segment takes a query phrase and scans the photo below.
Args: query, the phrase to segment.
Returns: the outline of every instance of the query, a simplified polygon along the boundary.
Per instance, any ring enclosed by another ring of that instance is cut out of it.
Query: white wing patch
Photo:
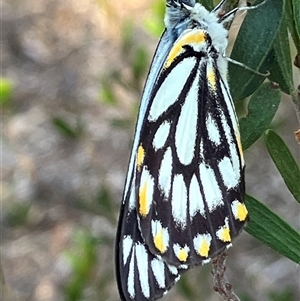
[[[212,236],[208,233],[204,234],[198,234],[193,240],[194,248],[197,253],[198,254],[203,257],[208,257],[209,252],[212,238]]]
[[[189,251],[190,251],[190,248],[186,245],[182,247],[178,244],[176,242],[173,246],[173,248],[174,252],[177,257],[181,262],[185,262],[187,260]],[[182,265],[181,268],[183,268]]]
[[[228,94],[224,85],[221,82],[221,87],[223,95],[229,111],[231,122],[232,120],[232,126],[234,130],[236,137],[237,144],[238,143],[240,143],[240,137],[238,121],[234,105],[232,99],[228,97]],[[230,149],[231,149],[230,155],[232,156],[233,167],[236,173],[240,173],[240,168],[239,157],[235,149],[235,145],[230,145]],[[224,128],[226,136],[227,141],[232,141],[232,137],[230,134],[230,129],[228,124],[227,124],[225,116],[221,116],[222,124]],[[241,163],[243,167],[244,165],[244,160],[241,145],[240,144],[241,159]],[[227,89],[229,90],[228,86]]]
[[[123,240],[123,264],[125,265],[127,261],[129,255],[133,245],[133,241],[131,237],[129,236],[125,236]]]
[[[153,146],[156,151],[164,146],[168,137],[170,130],[170,123],[165,121],[160,125],[155,134],[153,141]]]
[[[199,72],[198,72],[183,104],[176,128],[175,139],[175,143],[178,157],[181,163],[186,165],[190,164],[194,156],[194,152],[196,140],[197,125],[198,115],[198,92]]]
[[[171,71],[167,76],[160,87],[156,95],[153,100],[150,110],[148,118],[149,121],[156,121],[161,115],[164,112],[173,104],[174,104],[177,99],[175,97],[179,96],[182,90],[186,80],[182,80],[182,78],[188,78],[192,69],[196,63],[196,59],[191,57],[185,59],[174,68]]]
[[[229,111],[230,118],[232,122],[234,128],[238,123],[238,119],[235,111],[235,107],[232,99],[231,96],[228,96],[229,87],[224,86],[223,82],[220,81],[221,91],[222,89],[222,94],[224,97],[225,103],[226,101],[226,106]]]
[[[171,265],[167,264],[169,270],[171,274],[176,275],[178,274],[178,272],[177,268],[173,265]]]
[[[170,147],[168,147],[167,150],[166,150],[162,160],[158,178],[158,183],[160,187],[163,191],[166,198],[169,198],[170,191],[171,187],[172,173],[172,152]]]
[[[134,269],[135,265],[134,264],[135,253],[135,249],[133,246],[131,257],[129,266],[129,270],[127,282],[127,289],[129,294],[132,299],[135,297],[135,293],[134,276]]]
[[[214,171],[209,167],[207,167],[204,163],[200,163],[200,176],[202,183],[205,197],[209,211],[210,212],[214,211],[217,207],[224,204],[221,191],[217,182]]]
[[[173,181],[172,198],[172,215],[176,224],[182,228],[184,229],[186,227],[187,209],[187,191],[185,183],[182,174],[176,174]]]
[[[193,218],[196,214],[198,211],[204,217],[206,217],[205,212],[203,200],[200,190],[199,183],[195,175],[194,174],[191,180],[189,191],[189,209],[190,219],[192,220]]]
[[[232,211],[234,216],[236,220],[245,221],[248,215],[248,212],[246,207],[245,204],[244,204],[237,200],[234,200],[231,204]]]
[[[206,127],[208,132],[209,138],[210,140],[216,144],[217,147],[220,144],[221,140],[220,133],[215,120],[212,117],[209,113],[206,119]]]
[[[165,274],[164,263],[163,261],[156,258],[151,261],[151,267],[155,278],[158,284],[159,288],[165,288]]]
[[[133,179],[132,181],[133,185],[131,184],[130,188],[128,189],[130,189],[129,202],[129,212],[135,208],[136,208],[136,193],[134,188],[135,184],[136,177],[135,176],[136,174],[134,173]]]
[[[221,118],[222,126],[223,126],[226,137],[227,142],[228,140],[230,152],[230,157],[232,164],[234,172],[236,175],[240,174],[240,162],[239,158],[233,138],[230,132],[230,128],[228,124],[224,115],[222,113]]]
[[[226,217],[224,221],[224,225],[219,227],[219,228],[216,232],[217,238],[224,242],[231,242],[230,230],[229,226],[228,217]]]
[[[139,274],[140,283],[142,292],[145,297],[148,298],[150,297],[149,278],[148,269],[148,256],[147,251],[144,245],[138,244],[136,244],[136,257]]]
[[[224,157],[218,164],[219,170],[225,185],[226,185],[228,189],[236,187],[239,183],[239,173],[236,173],[229,158],[228,157]]]

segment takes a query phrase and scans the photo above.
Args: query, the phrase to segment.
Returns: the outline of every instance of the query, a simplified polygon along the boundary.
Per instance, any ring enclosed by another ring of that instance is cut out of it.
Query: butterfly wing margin
[[[154,255],[150,252],[141,235],[138,222],[136,208],[132,207],[135,203],[133,199],[135,194],[134,189],[132,189],[129,197],[133,200],[126,199],[122,207],[123,214],[120,218],[117,237],[116,254],[116,272],[119,291],[122,301],[135,300],[144,301],[155,300],[163,296],[179,278],[181,273],[184,271],[168,264],[159,256]]]
[[[165,29],[162,35],[158,45],[156,49],[146,81],[143,92],[140,105],[135,131],[133,144],[126,178],[123,198],[123,202],[125,201],[125,197],[129,190],[129,177],[134,171],[134,167],[135,157],[138,146],[140,139],[140,135],[141,129],[145,120],[145,116],[147,109],[149,105],[149,101],[152,93],[153,87],[154,86],[160,71],[167,56],[174,42],[174,41]]]

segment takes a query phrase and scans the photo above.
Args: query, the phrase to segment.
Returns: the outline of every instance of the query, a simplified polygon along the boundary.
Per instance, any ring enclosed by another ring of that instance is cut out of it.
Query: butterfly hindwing
[[[148,247],[145,243],[140,230],[134,201],[131,199],[135,197],[135,191],[130,189],[125,197],[125,201],[122,206],[122,216],[119,221],[116,250],[116,256],[117,278],[120,294],[122,300],[137,300],[142,301],[151,300],[155,300],[163,296],[179,278],[184,269],[167,264],[160,256],[156,255],[149,251]],[[129,186],[133,188],[133,178],[131,178]]]

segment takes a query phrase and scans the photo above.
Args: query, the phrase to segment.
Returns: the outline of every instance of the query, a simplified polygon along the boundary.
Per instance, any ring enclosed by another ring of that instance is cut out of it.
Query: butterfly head
[[[224,53],[227,46],[227,41],[228,31],[224,27],[222,23],[219,23],[218,10],[209,11],[202,5],[192,0],[172,0],[167,2],[165,18],[165,22],[166,28],[169,33],[170,39],[174,40],[173,42],[183,34],[186,30],[201,29],[207,32],[211,39],[213,44],[219,53]]]

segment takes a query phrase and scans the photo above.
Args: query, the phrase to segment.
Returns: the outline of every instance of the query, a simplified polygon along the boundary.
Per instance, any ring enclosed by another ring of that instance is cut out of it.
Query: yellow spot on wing
[[[187,260],[188,254],[186,250],[184,249],[180,249],[178,252],[177,256],[178,258],[181,262],[185,262]]]
[[[154,240],[154,244],[157,249],[162,253],[163,253],[167,250],[167,246],[165,244],[163,234],[164,234],[163,232],[164,230],[162,229],[155,235]]]
[[[230,242],[231,240],[230,233],[230,229],[228,227],[224,226],[224,228],[223,226],[219,233],[219,237],[221,241],[222,240],[224,242]]]
[[[209,84],[213,89],[214,91],[216,88],[216,74],[214,69],[213,68],[209,68],[207,71],[207,79]]]
[[[148,213],[148,195],[147,197],[148,184],[146,181],[140,189],[139,192],[139,212],[142,216],[146,216]]]
[[[246,207],[245,204],[240,203],[238,204],[237,205],[237,218],[241,221],[243,221],[247,218],[248,212]]]
[[[137,155],[137,168],[139,172],[141,170],[141,166],[142,166],[145,154],[145,151],[143,147],[142,146],[141,144],[138,148]]]
[[[200,44],[204,42],[205,40],[205,34],[203,30],[192,30],[192,31],[188,33],[176,43],[175,43],[168,56],[165,64],[165,68],[169,67],[176,57],[182,53],[183,51],[183,46],[189,45],[192,46],[196,44]]]
[[[208,257],[208,253],[210,248],[210,244],[204,239],[201,244],[198,251],[199,254],[204,257]]]

